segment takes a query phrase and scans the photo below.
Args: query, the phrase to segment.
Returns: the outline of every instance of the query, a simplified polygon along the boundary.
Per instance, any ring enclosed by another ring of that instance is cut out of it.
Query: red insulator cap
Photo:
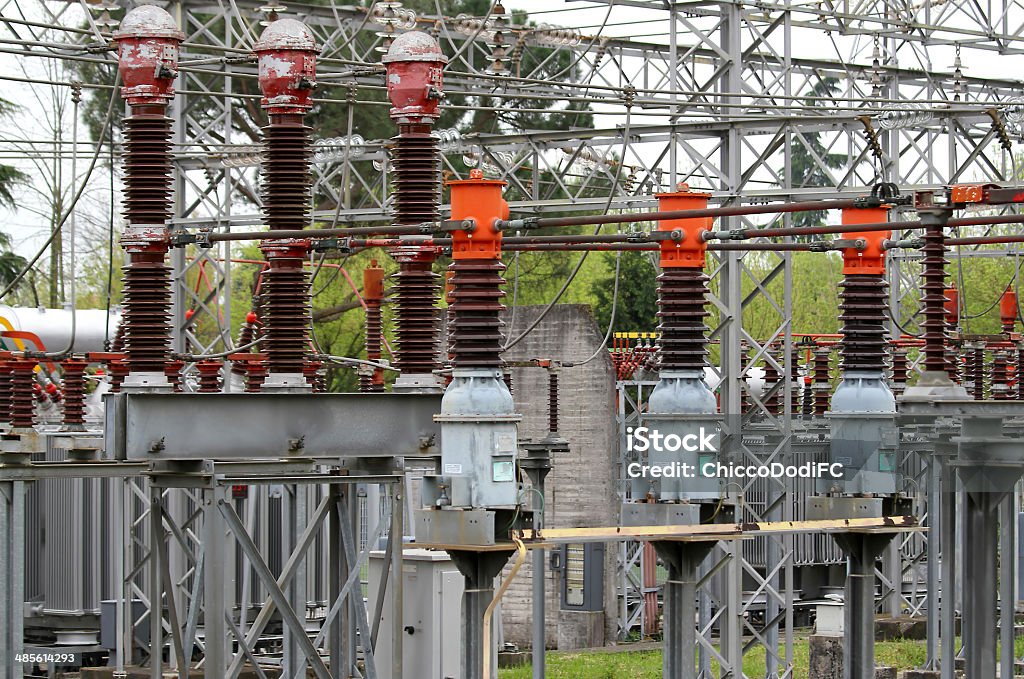
[[[257,321],[257,316],[255,312],[251,311],[246,314],[246,323],[253,326]]]
[[[427,33],[411,31],[397,37],[382,60],[386,67],[388,96],[393,106],[389,116],[398,123],[429,124],[437,120],[439,103],[443,96],[442,89],[443,83],[442,70],[448,59],[442,52],[437,41]]]
[[[945,301],[944,306],[946,321],[948,325],[957,325],[959,321],[959,292],[957,288],[953,287],[947,287],[944,292]]]
[[[889,209],[887,206],[875,208],[849,208],[842,211],[841,223],[845,226],[852,226],[851,231],[842,233],[843,240],[863,240],[865,244],[864,250],[853,247],[843,249],[843,274],[864,274],[877,275],[885,273],[885,241],[891,238],[892,232],[888,230],[882,231],[856,231],[856,225],[888,222]]]
[[[703,239],[703,233],[711,229],[713,224],[713,217],[692,217],[678,219],[662,220],[658,222],[658,230],[662,232],[680,231],[682,236],[681,240],[665,239],[660,241],[660,260],[659,264],[661,268],[704,268],[707,243]],[[691,191],[686,183],[680,183],[675,192],[655,194],[659,202],[659,211],[698,210],[707,208],[711,194]]]
[[[178,27],[171,15],[162,8],[151,5],[142,5],[131,10],[125,16],[113,37],[118,49],[119,69],[123,83],[122,95],[131,106],[165,105],[173,95],[173,82],[176,77],[180,44],[186,36]]]
[[[507,220],[509,216],[509,205],[502,197],[502,190],[507,185],[505,181],[484,179],[482,171],[474,169],[470,171],[470,180],[456,180],[448,182],[451,192],[451,221],[472,221],[473,225],[472,230],[460,229],[452,232],[452,258],[456,260],[465,259],[487,259],[500,260],[502,235],[495,225],[498,220]]]
[[[258,57],[259,71],[259,83],[263,94],[262,105],[270,114],[302,114],[312,108],[312,94],[316,84],[316,59],[320,49],[311,30],[302,22],[292,19],[278,19],[268,25],[253,48]]]
[[[1007,289],[1002,295],[1000,302],[1000,319],[1002,325],[1012,327],[1016,322],[1019,313],[1018,308],[1018,300],[1015,290]]]
[[[384,272],[376,260],[371,260],[370,265],[364,269],[363,276],[363,296],[365,301],[378,303],[383,299],[384,291]]]

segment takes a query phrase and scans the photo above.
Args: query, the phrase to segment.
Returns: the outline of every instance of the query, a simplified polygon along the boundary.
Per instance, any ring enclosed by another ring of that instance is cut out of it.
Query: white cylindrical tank
[[[58,309],[15,307],[0,305],[0,317],[8,321],[14,330],[31,332],[38,336],[47,351],[64,350],[71,338],[72,324],[72,309]],[[121,318],[121,310],[111,308],[108,325],[108,311],[100,309],[80,309],[75,311],[75,339],[72,351],[79,353],[85,352],[104,351],[104,341],[109,337],[112,341]],[[5,340],[5,344],[12,349],[16,348],[12,340]],[[0,330],[8,330],[1,322]]]

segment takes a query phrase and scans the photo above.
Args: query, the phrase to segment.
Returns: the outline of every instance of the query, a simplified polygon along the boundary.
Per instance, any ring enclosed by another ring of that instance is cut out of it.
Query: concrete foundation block
[[[809,637],[809,668],[808,679],[834,679],[843,675],[843,647],[844,639],[843,635],[823,634],[816,634]]]
[[[901,675],[901,679],[940,679],[941,673],[935,670],[927,670],[915,669],[906,671]]]
[[[893,667],[880,667],[875,667],[875,679],[897,679],[897,670]]]
[[[875,635],[876,641],[884,641],[901,639],[918,640],[924,640],[927,636],[927,622],[925,618],[917,617],[901,617],[897,618],[883,617],[877,617],[875,623]]]
[[[605,615],[603,611],[582,611],[560,610],[558,618],[558,650],[568,650],[603,647],[605,643]]]

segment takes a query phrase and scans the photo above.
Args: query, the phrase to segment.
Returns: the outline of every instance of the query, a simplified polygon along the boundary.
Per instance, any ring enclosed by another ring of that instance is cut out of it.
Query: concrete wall
[[[590,527],[618,525],[618,500],[615,492],[617,434],[615,420],[615,375],[606,352],[584,366],[560,369],[560,435],[569,441],[570,452],[555,461],[545,483],[546,526],[553,527]],[[586,360],[602,343],[605,329],[599,329],[586,305],[557,305],[529,336],[504,355],[506,361],[524,361],[538,358],[569,362]],[[539,368],[514,368],[513,387],[517,411],[524,416],[519,429],[521,437],[544,438],[548,428],[547,370]],[[525,648],[531,644],[532,567],[529,558],[501,602],[504,638]],[[546,636],[548,648],[555,648],[560,637],[565,645],[578,645],[585,639],[595,640],[593,616],[559,611],[558,577],[547,570]],[[605,564],[605,612],[603,624],[605,640],[615,639],[617,607],[614,575],[617,547],[614,543],[607,545]],[[517,336],[543,311],[543,307],[517,307],[512,336]],[[509,333],[510,312],[506,311],[504,332]]]

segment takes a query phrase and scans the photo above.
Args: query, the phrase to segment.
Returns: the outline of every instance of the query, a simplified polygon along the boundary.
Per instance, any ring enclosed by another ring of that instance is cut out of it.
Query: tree
[[[619,268],[619,282],[613,331],[628,331],[647,332],[654,331],[657,326],[657,272],[646,252],[622,252]],[[607,328],[611,316],[615,285],[615,253],[606,253],[603,258],[608,273],[593,282],[590,289],[593,296],[594,313],[600,328]]]
[[[794,133],[790,146],[791,168],[791,182],[793,188],[820,187],[830,185],[832,182],[825,168],[836,169],[843,166],[847,155],[836,153],[830,153],[821,141],[821,132],[805,132],[798,135]],[[803,96],[814,97],[827,97],[839,93],[839,79],[834,77],[824,77]],[[822,225],[827,214],[824,210],[795,213],[792,219],[793,226],[803,227]],[[821,103],[809,98],[805,103],[809,107],[817,106]]]
[[[0,284],[5,288],[10,285],[27,264],[25,259],[11,250],[12,244],[9,234],[0,231]],[[15,207],[14,188],[28,179],[27,175],[13,166],[0,164],[0,206],[10,209]],[[0,99],[0,117],[6,117],[13,113],[17,107],[12,103],[4,99]]]

